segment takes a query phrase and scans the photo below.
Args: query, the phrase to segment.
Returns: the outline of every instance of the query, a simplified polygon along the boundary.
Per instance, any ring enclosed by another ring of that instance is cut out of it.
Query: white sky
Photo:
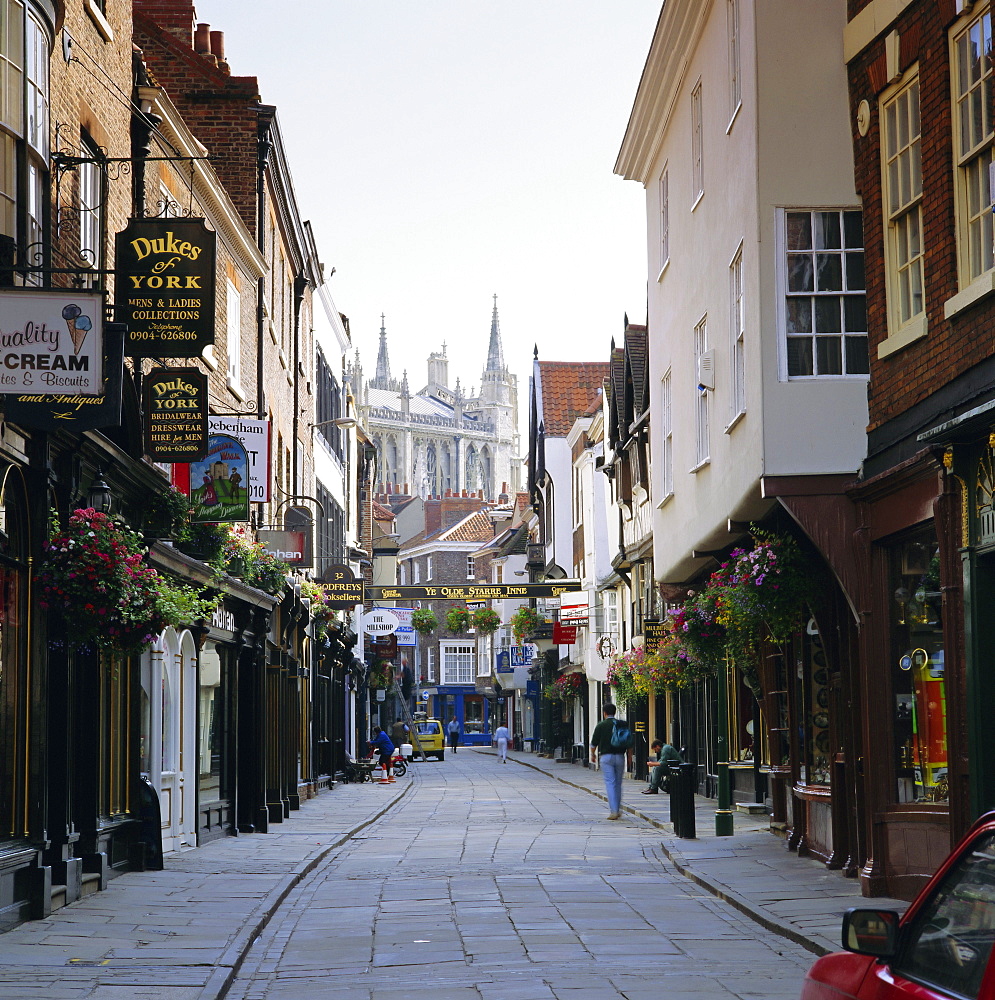
[[[607,361],[612,335],[620,342],[625,312],[635,322],[645,321],[646,285],[644,191],[612,173],[662,0],[281,0],[197,0],[197,19],[225,33],[226,56],[234,75],[257,76],[263,102],[277,106],[302,217],[311,220],[325,270],[337,269],[329,285],[339,310],[348,316],[367,378],[374,374],[381,312],[385,314],[392,376],[407,369],[412,392],[425,385],[427,355],[446,343],[452,385],[459,376],[465,390],[478,386],[486,355],[494,292],[497,296],[505,358],[525,398],[534,344],[543,360]]]

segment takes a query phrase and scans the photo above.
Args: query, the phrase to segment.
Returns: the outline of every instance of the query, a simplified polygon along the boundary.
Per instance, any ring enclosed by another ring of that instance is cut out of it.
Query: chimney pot
[[[195,52],[199,54],[207,54],[211,52],[210,34],[210,25],[206,23],[198,23],[195,30],[194,47]]]
[[[224,31],[211,31],[209,36],[210,38],[210,50],[220,61],[224,60]]]

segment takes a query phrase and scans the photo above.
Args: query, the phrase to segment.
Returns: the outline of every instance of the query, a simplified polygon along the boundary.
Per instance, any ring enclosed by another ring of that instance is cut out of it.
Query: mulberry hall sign
[[[216,233],[207,228],[203,219],[170,218],[166,219],[132,219],[125,230],[116,235],[116,297],[121,319],[130,325],[124,354],[135,357],[196,357],[215,340],[215,295]]]
[[[39,396],[93,396],[103,393],[103,294],[70,290],[52,292],[23,289],[0,291],[0,393]]]

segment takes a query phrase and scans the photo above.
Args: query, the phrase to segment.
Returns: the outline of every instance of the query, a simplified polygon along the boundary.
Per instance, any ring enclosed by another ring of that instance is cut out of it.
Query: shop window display
[[[831,692],[829,667],[824,648],[815,623],[811,620],[801,638],[797,664],[798,683],[796,687],[799,735],[802,751],[799,778],[804,785],[826,785],[830,784],[831,758],[830,713]]]
[[[464,699],[464,717],[463,730],[465,734],[482,733],[484,729],[483,706],[483,698],[478,695],[466,695]]]
[[[891,552],[892,681],[894,705],[894,737],[897,802],[945,802],[949,797],[946,720],[945,662],[938,550],[934,533],[930,531],[895,546]]]

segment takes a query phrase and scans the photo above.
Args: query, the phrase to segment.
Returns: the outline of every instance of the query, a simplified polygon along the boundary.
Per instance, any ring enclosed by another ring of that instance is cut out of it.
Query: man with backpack
[[[602,710],[603,719],[595,727],[591,736],[591,744],[592,752],[597,752],[604,779],[609,808],[608,820],[619,820],[621,813],[622,781],[625,773],[627,752],[635,741],[627,722],[615,719],[616,707],[613,703],[604,703]]]

